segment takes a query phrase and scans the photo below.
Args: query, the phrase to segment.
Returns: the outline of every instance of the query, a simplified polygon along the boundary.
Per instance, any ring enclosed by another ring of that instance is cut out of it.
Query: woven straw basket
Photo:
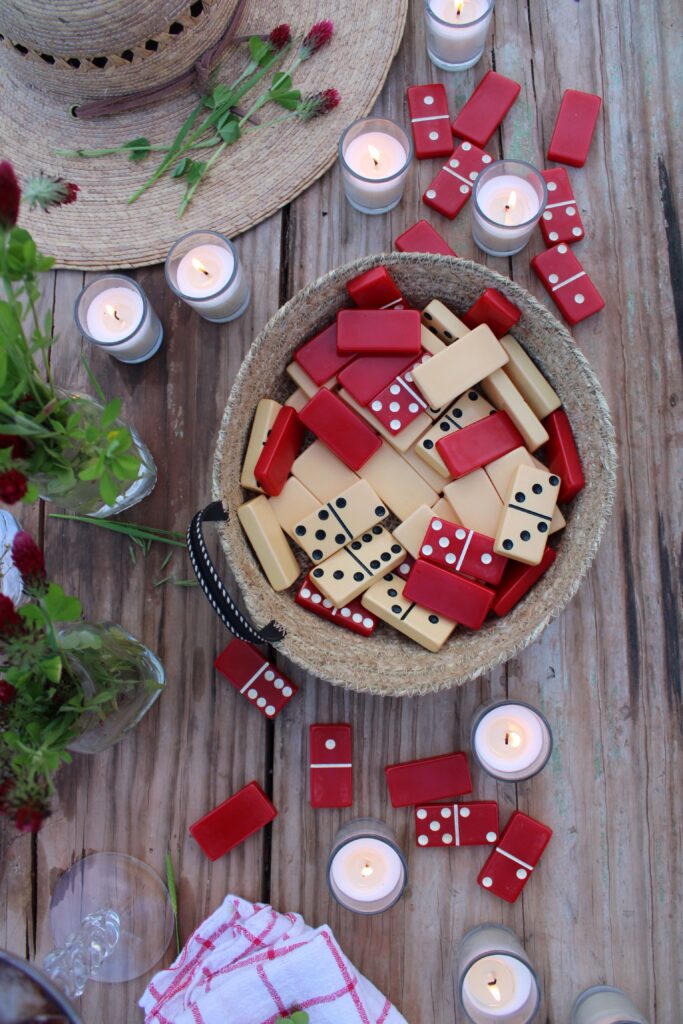
[[[333,271],[301,291],[272,318],[252,346],[235,381],[220,430],[214,464],[213,491],[230,517],[220,528],[224,549],[253,621],[260,625],[274,618],[287,633],[276,648],[297,665],[322,678],[351,689],[385,695],[423,694],[466,682],[506,661],[538,638],[548,623],[568,604],[591,564],[610,515],[615,487],[616,463],[615,437],[608,408],[597,379],[565,328],[521,287],[486,268],[466,260],[432,255],[393,254],[362,259]],[[283,401],[293,388],[284,372],[296,347],[331,321],[339,309],[348,304],[344,284],[356,275],[380,264],[387,266],[402,292],[419,309],[435,297],[460,314],[488,287],[497,287],[524,312],[513,332],[557,390],[570,419],[586,476],[586,486],[570,507],[556,562],[522,602],[504,619],[490,619],[479,632],[458,629],[439,654],[431,654],[383,624],[372,638],[359,637],[315,616],[295,604],[292,592],[275,593],[269,586],[233,512],[246,499],[238,478],[257,399],[267,396]]]

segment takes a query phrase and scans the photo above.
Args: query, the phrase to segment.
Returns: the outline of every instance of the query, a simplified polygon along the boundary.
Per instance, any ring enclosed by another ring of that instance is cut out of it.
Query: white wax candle
[[[343,154],[347,167],[343,168],[344,186],[347,197],[355,205],[364,209],[375,210],[386,208],[396,204],[402,196],[407,168],[407,151],[399,141],[387,133],[379,131],[369,131],[356,136],[344,147]],[[399,173],[405,167],[405,173]]]
[[[177,266],[175,284],[178,292],[189,305],[208,319],[217,321],[229,319],[243,308],[248,298],[248,287],[240,263],[235,274],[235,258],[231,250],[224,246],[208,243],[196,246],[184,255]]]
[[[428,8],[435,17],[427,17],[427,40],[430,57],[438,66],[471,67],[480,56],[483,50],[493,8],[488,0],[429,0]],[[482,17],[488,13],[490,17]]]
[[[513,773],[522,772],[532,767],[539,758],[544,747],[548,740],[548,730],[544,722],[531,708],[514,704],[504,704],[493,708],[483,715],[476,728],[474,739],[474,749],[484,768],[495,773]]]
[[[638,1011],[629,997],[623,991],[607,986],[596,986],[585,992],[578,998],[572,1011],[572,1024],[648,1024],[647,1019]]]
[[[482,1012],[489,1016],[503,1020],[510,1017],[526,1005],[532,991],[532,973],[522,961],[500,953],[478,959],[468,971],[464,979],[462,993],[464,1004],[468,1012],[477,1011]]]
[[[330,869],[332,878],[340,893],[354,900],[362,902],[372,902],[386,898],[395,890],[401,879],[403,872],[403,865],[397,852],[390,845],[379,839],[362,837],[346,843],[334,856]]]
[[[110,343],[119,341],[136,332],[141,323],[143,315],[143,300],[136,290],[123,287],[112,287],[101,292],[91,300],[86,316],[87,332],[96,341]]]
[[[504,174],[484,181],[476,190],[476,203],[473,208],[473,234],[475,242],[486,251],[504,254],[523,248],[528,241],[541,209],[541,203],[532,183],[516,175]],[[480,210],[489,219],[485,220],[480,214]]]

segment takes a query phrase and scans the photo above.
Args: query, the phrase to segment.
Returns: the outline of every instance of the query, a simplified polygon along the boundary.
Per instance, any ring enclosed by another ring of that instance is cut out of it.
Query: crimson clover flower
[[[334,29],[332,20],[323,20],[313,25],[301,43],[300,54],[304,60],[309,58],[329,43],[332,37]]]
[[[341,98],[340,94],[335,88],[330,88],[320,92],[316,93],[302,99],[297,108],[297,116],[302,120],[307,121],[313,118],[327,114],[339,105]]]
[[[24,624],[23,620],[17,613],[14,604],[10,598],[0,593],[0,636],[10,636],[24,631]]]
[[[290,27],[286,22],[275,27],[269,34],[269,42],[272,48],[278,52],[285,48],[291,41],[291,32]]]
[[[23,438],[15,435],[0,434],[0,448],[11,448],[11,454],[13,459],[22,459],[27,453],[27,446]]]
[[[80,187],[59,177],[40,174],[29,179],[25,184],[24,195],[31,209],[39,207],[48,213],[51,207],[68,205],[76,201]]]
[[[0,679],[0,705],[8,705],[13,701],[16,695],[16,688],[9,683],[4,679]]]
[[[40,829],[44,819],[48,816],[48,812],[45,807],[36,802],[28,802],[17,809],[13,820],[18,831],[25,833],[37,833]]]
[[[15,566],[22,576],[24,584],[27,588],[41,588],[46,577],[44,556],[42,551],[35,543],[29,533],[20,530],[15,536],[12,545],[12,558]]]
[[[0,473],[0,500],[9,505],[13,504],[21,500],[27,492],[28,488],[28,483],[27,479],[23,473],[16,469],[9,469]]]
[[[0,162],[0,229],[9,230],[15,226],[18,218],[21,190],[12,165],[7,160]]]

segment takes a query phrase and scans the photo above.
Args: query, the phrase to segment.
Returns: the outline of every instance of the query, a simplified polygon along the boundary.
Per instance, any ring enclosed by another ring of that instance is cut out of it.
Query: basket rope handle
[[[229,517],[220,501],[214,501],[198,512],[193,518],[187,530],[187,547],[194,572],[200,585],[213,608],[226,627],[236,636],[248,642],[259,644],[275,644],[284,639],[286,632],[278,623],[273,620],[260,630],[240,611],[228,593],[207,551],[203,535],[202,526],[203,522],[227,522]]]

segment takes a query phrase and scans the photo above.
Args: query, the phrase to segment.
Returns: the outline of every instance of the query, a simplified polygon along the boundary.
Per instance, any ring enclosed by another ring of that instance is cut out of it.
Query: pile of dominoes
[[[521,312],[499,291],[488,288],[460,319],[439,301],[430,301],[422,311],[412,309],[385,267],[379,266],[347,282],[352,307],[339,310],[336,320],[297,349],[287,372],[297,388],[283,405],[267,397],[258,402],[241,474],[242,488],[261,493],[238,507],[238,517],[271,586],[279,592],[294,586],[307,566],[294,598],[299,605],[340,626],[369,637],[381,621],[432,652],[439,652],[457,626],[479,630],[489,615],[505,616],[552,565],[557,552],[546,542],[566,524],[557,502],[569,503],[584,486],[584,477],[568,418],[557,394],[510,331]]]

